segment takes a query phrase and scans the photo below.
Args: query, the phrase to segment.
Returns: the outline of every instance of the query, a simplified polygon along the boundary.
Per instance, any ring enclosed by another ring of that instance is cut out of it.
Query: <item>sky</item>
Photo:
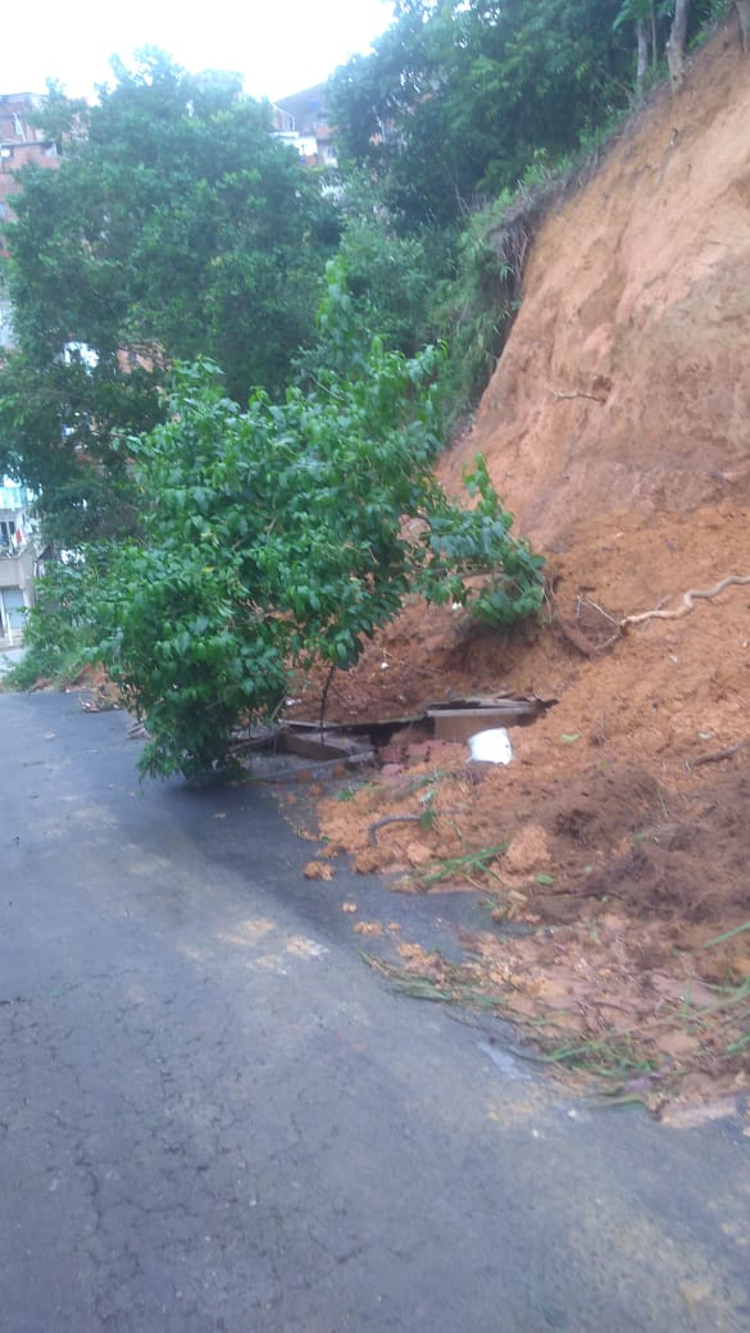
[[[249,96],[274,100],[322,82],[353,53],[367,51],[371,41],[388,27],[394,14],[392,0],[243,0],[204,0],[202,4],[173,0],[128,0],[119,6],[104,0],[76,0],[71,4],[39,0],[28,8],[15,3],[5,8],[0,56],[0,94],[23,91],[44,92],[48,77],[61,82],[68,95],[93,97],[95,85],[113,81],[108,59],[115,53],[129,63],[134,51],[146,45],[158,47],[191,72],[220,68],[242,73]]]

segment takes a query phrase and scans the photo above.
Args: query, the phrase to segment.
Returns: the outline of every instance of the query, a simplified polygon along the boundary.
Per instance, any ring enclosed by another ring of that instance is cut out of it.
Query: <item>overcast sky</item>
[[[370,41],[388,27],[393,15],[392,0],[244,0],[244,4],[223,0],[180,0],[129,0],[116,6],[107,0],[75,0],[70,4],[40,0],[28,7],[17,0],[4,8],[0,52],[0,94],[23,91],[44,92],[48,78],[60,80],[69,96],[92,95],[95,85],[112,81],[109,59],[115,53],[128,62],[134,50],[145,45],[157,46],[193,73],[211,68],[238,71],[244,76],[246,91],[253,97],[279,98],[321,82],[353,53],[367,51]]]

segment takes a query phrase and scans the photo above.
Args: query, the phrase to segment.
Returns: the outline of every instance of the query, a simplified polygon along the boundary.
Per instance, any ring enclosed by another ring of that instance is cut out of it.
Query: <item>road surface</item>
[[[265,787],[191,792],[180,783],[137,783],[138,743],[127,739],[124,714],[87,715],[73,695],[0,696],[2,879],[0,929],[0,1324],[1,1333],[299,1333],[712,1333],[750,1331],[750,1140],[744,1115],[672,1131],[638,1111],[599,1110],[576,1100],[506,1052],[503,1032],[395,994],[360,960],[342,900],[381,901],[381,920],[399,913],[378,884],[338,874],[332,883],[307,883],[299,872],[315,848],[293,836]],[[425,899],[397,906],[430,922],[439,908]]]

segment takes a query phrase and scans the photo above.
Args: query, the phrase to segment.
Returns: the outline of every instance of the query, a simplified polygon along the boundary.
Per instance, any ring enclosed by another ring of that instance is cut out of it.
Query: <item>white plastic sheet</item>
[[[509,734],[506,728],[494,728],[475,733],[468,741],[472,760],[508,765],[512,761],[513,755]]]

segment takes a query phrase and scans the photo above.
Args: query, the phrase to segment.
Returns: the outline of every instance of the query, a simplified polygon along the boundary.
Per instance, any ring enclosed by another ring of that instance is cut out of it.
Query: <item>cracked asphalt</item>
[[[179,782],[139,785],[124,714],[84,714],[76,695],[0,696],[2,751],[0,810],[0,1330],[4,1333],[448,1333],[595,1333],[750,1331],[750,1139],[743,1113],[677,1131],[655,1123],[639,1110],[600,1110],[575,1099],[508,1052],[504,1030],[396,995],[359,959],[341,901],[383,894],[378,884],[339,872],[332,883],[307,883],[299,873],[314,849],[293,835],[264,787],[188,792]],[[431,918],[434,902],[421,899],[403,909]]]

